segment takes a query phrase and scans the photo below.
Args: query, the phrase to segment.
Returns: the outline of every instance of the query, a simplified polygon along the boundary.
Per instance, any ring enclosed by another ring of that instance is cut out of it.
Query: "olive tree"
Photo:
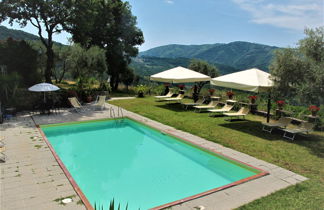
[[[35,27],[38,31],[38,35],[41,41],[46,48],[46,55],[47,59],[46,63],[45,78],[46,82],[51,83],[52,70],[54,66],[53,38],[53,34],[62,32],[63,28],[71,13],[71,9],[73,4],[73,0],[6,0],[0,0],[0,23],[8,19],[11,25],[16,21],[21,27],[25,27],[29,23]]]
[[[193,59],[190,63],[188,67],[190,69],[206,75],[207,75],[211,77],[215,77],[220,75],[217,67],[207,62],[206,61]],[[197,82],[194,88],[195,88],[193,94],[194,101],[198,100],[198,96],[200,92],[204,85],[210,83],[208,82]]]
[[[270,66],[270,71],[273,77],[275,84],[273,93],[278,97],[284,97],[290,99],[293,103],[300,104],[314,104],[319,105],[324,103],[324,27],[313,29],[306,29],[305,31],[306,37],[299,41],[298,47],[282,49],[276,51],[274,59]]]

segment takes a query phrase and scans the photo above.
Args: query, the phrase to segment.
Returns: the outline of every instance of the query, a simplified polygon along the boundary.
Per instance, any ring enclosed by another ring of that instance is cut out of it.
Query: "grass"
[[[241,209],[324,209],[324,132],[315,132],[305,137],[299,135],[294,142],[282,138],[282,132],[277,131],[272,134],[266,133],[262,131],[261,121],[266,121],[262,117],[251,115],[247,116],[247,121],[228,122],[224,121],[224,117],[208,117],[208,113],[195,113],[191,111],[185,111],[178,105],[167,105],[162,102],[155,102],[152,96],[140,99],[112,101],[111,103],[122,107],[128,110],[139,114],[149,118],[202,137],[206,139],[266,161],[307,177],[310,179],[297,185],[289,187],[257,200],[239,208]]]

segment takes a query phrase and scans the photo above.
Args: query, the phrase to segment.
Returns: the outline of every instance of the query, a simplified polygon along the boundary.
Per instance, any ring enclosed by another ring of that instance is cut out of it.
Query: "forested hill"
[[[179,66],[188,67],[190,63],[191,59],[192,58],[164,58],[154,57],[140,56],[140,57],[133,58],[130,66],[134,69],[136,74],[138,75],[145,76],[149,76],[153,74],[158,73],[165,70]],[[234,68],[233,67],[221,64],[215,63],[213,63],[219,70],[222,75],[235,72],[239,70]]]
[[[253,43],[237,41],[226,44],[220,44],[194,45],[169,45],[157,47],[140,53],[140,56],[145,56],[165,58],[176,58],[180,57],[191,58],[196,58],[200,59],[205,60],[211,63],[216,63],[234,67],[241,70],[244,69],[255,67],[265,70],[267,70],[273,56],[273,52],[277,47]]]
[[[39,37],[35,35],[25,32],[21,30],[10,29],[4,26],[1,26],[0,24],[0,41],[2,40],[6,40],[9,38],[11,38],[15,40],[35,41],[40,41]],[[53,42],[57,45],[61,46],[64,44],[57,42]]]
[[[9,29],[4,26],[1,26],[0,24],[0,40],[5,40],[9,38],[10,37],[16,40],[39,40],[39,37],[35,35],[19,30]]]

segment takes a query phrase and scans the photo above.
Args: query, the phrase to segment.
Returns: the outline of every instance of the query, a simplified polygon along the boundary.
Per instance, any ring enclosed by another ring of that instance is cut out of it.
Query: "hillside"
[[[0,40],[5,40],[9,38],[10,37],[16,40],[39,40],[38,36],[36,36],[32,34],[19,30],[9,29],[4,26],[1,26],[0,24]]]
[[[134,68],[136,74],[139,75],[144,76],[148,76],[168,69],[179,66],[188,67],[189,64],[191,60],[190,58],[166,58],[150,57],[143,56],[132,59],[131,67]],[[214,65],[219,69],[222,75],[238,71],[238,70],[232,67],[220,64],[215,63]]]
[[[197,45],[169,45],[157,47],[140,53],[141,56],[145,56],[167,58],[175,58],[179,57],[194,58],[205,60],[211,63],[217,63],[233,67],[239,69],[245,69],[255,67],[265,70],[267,70],[273,56],[273,51],[278,48],[276,47],[246,42],[237,42],[233,42],[226,44]]]
[[[10,29],[4,26],[1,26],[0,24],[0,41],[2,40],[6,40],[11,37],[12,39],[17,40],[34,41],[40,41],[39,37],[35,35],[25,32],[21,30]],[[61,46],[64,44],[57,42],[55,42],[54,40],[54,44]]]

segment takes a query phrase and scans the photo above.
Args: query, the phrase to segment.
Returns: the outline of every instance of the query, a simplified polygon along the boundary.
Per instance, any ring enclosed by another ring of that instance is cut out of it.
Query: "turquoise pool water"
[[[116,204],[120,202],[123,210],[128,202],[129,210],[147,209],[188,197],[215,188],[223,186],[259,173],[259,171],[223,158],[188,144],[180,140],[162,133],[129,119],[124,119],[123,123],[118,123],[114,120],[98,121],[84,123],[49,126],[41,126],[47,138],[66,167],[76,182],[92,205],[100,203],[108,206],[110,200],[114,199]]]

